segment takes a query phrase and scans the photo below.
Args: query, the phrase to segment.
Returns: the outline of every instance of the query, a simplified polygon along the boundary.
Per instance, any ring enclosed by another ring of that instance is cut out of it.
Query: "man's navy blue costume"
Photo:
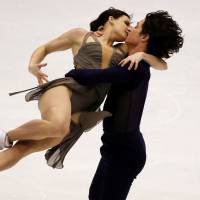
[[[72,70],[64,76],[70,76],[79,82],[84,85],[93,85],[97,83],[112,83],[112,85],[104,105],[104,110],[111,112],[112,116],[104,119],[103,124],[103,128],[104,132],[102,138],[103,145],[100,149],[101,155],[102,156],[90,187],[89,198],[91,200],[125,200],[133,181],[143,168],[146,160],[146,152],[144,140],[140,130],[140,123],[148,88],[148,84],[150,77],[150,72],[149,65],[144,62],[140,62],[137,70],[128,70],[127,67],[116,66],[106,69],[96,69]]]

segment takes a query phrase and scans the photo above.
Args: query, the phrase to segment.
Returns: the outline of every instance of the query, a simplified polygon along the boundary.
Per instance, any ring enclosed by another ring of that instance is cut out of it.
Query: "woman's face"
[[[128,35],[128,30],[130,26],[130,18],[124,15],[125,16],[122,16],[117,19],[113,19],[113,32],[115,33],[116,37],[116,39],[115,40],[119,42],[121,42],[125,40]]]

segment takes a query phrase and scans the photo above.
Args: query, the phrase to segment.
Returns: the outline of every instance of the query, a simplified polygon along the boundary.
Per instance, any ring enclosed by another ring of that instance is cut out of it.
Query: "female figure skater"
[[[45,56],[52,52],[62,50],[71,49],[74,56],[74,64],[76,69],[91,68],[104,68],[116,65],[125,57],[127,51],[125,47],[119,45],[113,46],[114,41],[120,42],[124,41],[128,34],[130,22],[130,18],[128,14],[120,10],[114,9],[109,9],[100,14],[97,20],[91,23],[91,27],[104,27],[104,34],[97,39],[93,33],[81,28],[73,29],[65,33],[59,37],[36,49],[30,60],[29,70],[38,80],[39,86],[34,89],[26,95],[26,101],[38,100],[38,106],[41,113],[41,119],[36,119],[28,122],[13,130],[6,132],[0,129],[0,148],[10,148],[0,153],[0,170],[4,170],[9,168],[16,164],[20,159],[31,153],[44,150],[58,145],[69,132],[71,119],[76,124],[80,125],[86,129],[94,126],[96,122],[112,114],[105,111],[99,112],[95,112],[99,107],[110,87],[110,84],[97,84],[92,87],[79,85],[73,78],[68,77],[58,79],[48,82],[46,74],[41,71],[41,67],[47,65],[41,63]],[[157,68],[162,69],[166,67],[166,63],[162,60],[150,55],[145,54],[144,60]],[[93,110],[92,124],[87,119],[88,114]],[[17,142],[13,147],[12,144],[15,140]]]

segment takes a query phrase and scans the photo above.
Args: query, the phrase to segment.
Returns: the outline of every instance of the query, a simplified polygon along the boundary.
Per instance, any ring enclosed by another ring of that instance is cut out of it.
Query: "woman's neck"
[[[104,30],[103,33],[103,35],[99,37],[99,40],[104,44],[108,46],[113,46],[113,44],[115,41],[114,37],[112,37],[113,34],[111,30]]]

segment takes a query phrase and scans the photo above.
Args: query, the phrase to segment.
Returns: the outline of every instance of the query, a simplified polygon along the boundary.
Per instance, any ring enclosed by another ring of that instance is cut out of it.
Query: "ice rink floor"
[[[28,0],[0,0],[0,127],[6,130],[10,130],[32,119],[41,118],[37,106],[37,102],[25,103],[24,94],[8,97],[9,92],[23,89],[35,86],[36,81],[27,69],[30,56],[36,47],[58,36],[69,29],[75,27],[82,27],[88,29],[89,22],[97,17],[100,12],[111,6],[125,10],[129,13],[133,13],[133,21],[143,19],[146,13],[158,10],[167,10],[182,27],[185,38],[184,46],[180,52],[168,60],[169,69],[165,71],[159,71],[151,70],[152,74],[147,98],[141,125],[147,148],[147,162],[145,167],[133,184],[127,200],[200,200],[200,122],[199,118],[200,108],[200,82],[199,51],[200,39],[199,35],[200,27],[199,1],[195,0],[188,1],[184,0],[168,1],[161,0],[141,1],[130,0],[118,1],[97,1],[87,0],[83,1],[51,0]],[[91,131],[83,135],[70,152],[65,160],[65,167],[61,170],[52,169],[45,164],[44,152],[34,154],[25,158],[12,169],[0,172],[0,200],[87,200],[88,190],[100,156],[99,149],[101,144],[102,124],[100,124]],[[72,68],[72,57],[71,52],[59,52],[48,56],[45,60],[48,64],[44,71],[48,74],[50,80],[63,76],[66,71]]]

